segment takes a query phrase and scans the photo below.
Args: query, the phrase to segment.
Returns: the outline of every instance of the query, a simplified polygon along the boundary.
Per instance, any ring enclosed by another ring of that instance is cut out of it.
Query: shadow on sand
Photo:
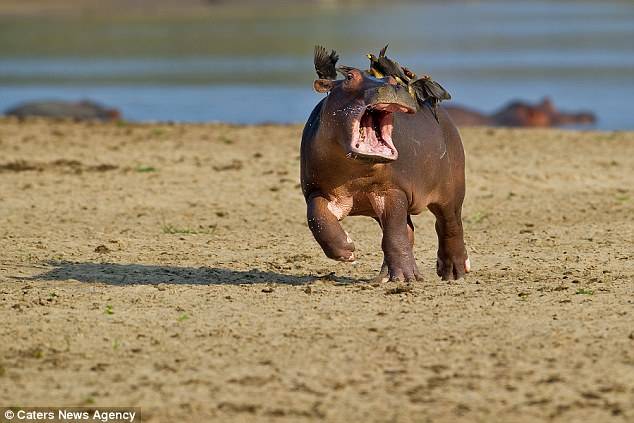
[[[300,285],[310,283],[320,279],[324,279],[343,284],[358,283],[358,280],[345,277],[336,276],[332,273],[326,276],[312,275],[297,276],[255,269],[243,271],[219,268],[199,267],[201,268],[129,264],[56,262],[47,263],[52,269],[40,274],[28,278],[28,280],[39,281],[63,281],[71,279],[89,283],[102,283],[114,285],[155,284],[163,283],[168,284],[192,284],[205,285],[271,283],[291,285]]]

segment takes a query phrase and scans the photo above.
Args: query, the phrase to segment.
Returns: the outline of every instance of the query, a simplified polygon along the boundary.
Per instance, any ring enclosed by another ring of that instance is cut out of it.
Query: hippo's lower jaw
[[[347,152],[346,157],[353,159],[376,163],[382,163],[394,161],[398,158],[398,152],[392,141],[393,121],[393,112],[404,112],[409,113],[413,112],[408,108],[395,103],[377,103],[363,109],[359,116],[353,120],[352,128],[351,141]]]

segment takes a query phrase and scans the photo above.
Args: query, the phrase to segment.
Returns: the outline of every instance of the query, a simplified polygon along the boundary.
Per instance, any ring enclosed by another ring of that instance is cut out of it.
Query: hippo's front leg
[[[391,191],[383,195],[371,195],[370,199],[383,231],[382,247],[384,254],[384,262],[380,277],[384,274],[387,266],[387,275],[390,281],[406,280],[407,282],[420,279],[413,252],[413,226],[408,215],[408,203],[406,195],[401,191]]]
[[[322,248],[327,257],[340,261],[351,262],[355,260],[354,252],[355,248],[347,233],[342,228],[337,218],[328,208],[328,200],[320,195],[311,195],[307,202],[307,215],[308,225],[312,232],[316,240]]]
[[[382,265],[378,275],[372,280],[380,283],[386,282],[390,279],[388,267],[387,262],[384,258]],[[409,242],[413,250],[414,242],[414,226],[409,213],[407,217],[408,231],[408,236]],[[415,278],[420,281],[422,278],[420,275],[417,265],[415,263]],[[380,219],[375,218],[380,226],[381,224]]]

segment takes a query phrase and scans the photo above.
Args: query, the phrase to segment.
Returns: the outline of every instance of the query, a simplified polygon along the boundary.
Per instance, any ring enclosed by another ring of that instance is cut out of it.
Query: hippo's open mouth
[[[350,147],[347,157],[377,163],[395,161],[398,157],[398,152],[392,141],[393,121],[393,113],[397,112],[414,113],[416,111],[395,103],[377,103],[365,108],[353,122],[352,134]]]

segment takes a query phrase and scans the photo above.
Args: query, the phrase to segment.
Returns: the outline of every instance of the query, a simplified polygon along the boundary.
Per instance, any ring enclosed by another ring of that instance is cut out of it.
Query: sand
[[[0,406],[138,406],[145,422],[202,421],[532,422],[537,421],[625,422],[634,420],[634,133],[543,130],[463,129],[467,160],[467,196],[464,209],[466,239],[474,271],[464,280],[442,283],[434,273],[436,241],[430,212],[414,218],[417,237],[415,252],[425,281],[410,286],[367,283],[377,273],[381,259],[379,228],[370,218],[348,218],[343,222],[356,243],[359,258],[354,266],[327,260],[305,224],[305,206],[298,183],[300,126],[260,126],[72,123],[2,119],[0,131]]]

